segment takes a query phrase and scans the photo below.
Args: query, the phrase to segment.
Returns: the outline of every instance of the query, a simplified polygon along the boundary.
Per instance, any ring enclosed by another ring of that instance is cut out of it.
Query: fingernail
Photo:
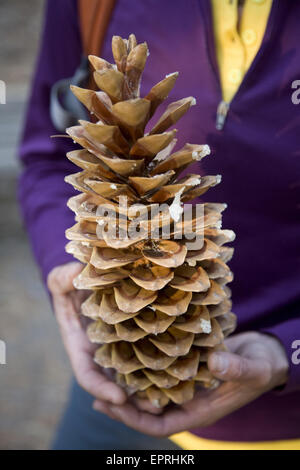
[[[111,405],[109,406],[112,412],[116,412],[117,414],[118,409],[118,405],[113,404],[109,404]]]
[[[227,370],[228,369],[229,363],[227,358],[220,354],[215,354],[212,359],[213,365],[212,363],[213,369],[217,372],[225,374]]]
[[[122,409],[121,411],[118,405],[110,405],[109,407],[111,412],[118,418],[121,416],[122,416]]]
[[[113,397],[111,398],[109,403],[113,405],[119,406],[125,403],[124,402],[120,397]]]
[[[104,403],[97,401],[95,401],[92,406],[94,410],[103,412],[106,408],[106,405]]]
[[[128,398],[122,393],[116,392],[118,393],[114,393],[109,399],[109,401],[111,404],[118,405],[122,405],[126,402],[126,398]]]

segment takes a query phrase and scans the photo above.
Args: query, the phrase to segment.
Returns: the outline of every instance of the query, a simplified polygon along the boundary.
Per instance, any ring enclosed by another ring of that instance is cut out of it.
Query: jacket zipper
[[[217,108],[216,121],[216,129],[218,130],[222,130],[224,127],[227,115],[230,107],[230,103],[226,102],[223,99],[219,104]]]

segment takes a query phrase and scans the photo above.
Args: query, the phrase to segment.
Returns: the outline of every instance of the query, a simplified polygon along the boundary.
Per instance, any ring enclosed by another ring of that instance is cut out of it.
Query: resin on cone
[[[149,399],[155,406],[162,407],[170,402],[181,404],[192,399],[198,387],[213,388],[218,384],[207,368],[208,353],[214,350],[225,350],[224,338],[234,330],[236,321],[231,309],[230,290],[227,285],[232,279],[232,274],[226,263],[231,259],[234,250],[223,245],[235,239],[232,230],[221,230],[222,211],[226,208],[225,204],[201,203],[202,217],[194,212],[186,223],[183,204],[201,195],[220,182],[220,176],[190,174],[180,177],[181,172],[210,153],[208,145],[188,144],[174,152],[176,129],[169,130],[196,102],[191,96],[168,105],[147,135],[144,128],[174,87],[178,72],[168,75],[151,89],[145,97],[140,98],[140,81],[148,54],[147,43],[138,44],[133,34],[127,41],[116,35],[111,41],[115,65],[95,56],[89,57],[99,91],[72,86],[72,91],[92,115],[92,122],[80,120],[79,125],[66,129],[70,137],[83,148],[71,152],[66,156],[82,170],[65,178],[80,194],[69,199],[68,206],[75,214],[76,224],[65,232],[69,242],[65,250],[86,265],[74,282],[75,288],[92,290],[91,294],[82,306],[82,314],[91,319],[87,332],[90,341],[99,345],[94,360],[104,368],[112,368],[115,372],[115,380],[130,393]],[[199,218],[203,244],[195,250],[186,234],[198,227]],[[131,230],[135,217],[131,215],[136,210],[139,217],[139,229]],[[107,228],[110,223],[117,228],[113,237]],[[169,223],[169,238],[163,237],[163,230]],[[161,213],[154,210],[159,204],[163,204]],[[152,223],[157,229],[153,238]]]

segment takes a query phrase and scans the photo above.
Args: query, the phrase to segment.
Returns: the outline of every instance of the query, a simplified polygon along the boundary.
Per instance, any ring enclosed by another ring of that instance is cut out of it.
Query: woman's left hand
[[[171,407],[157,415],[152,413],[151,406],[147,405],[144,410],[132,403],[127,402],[123,405],[112,405],[98,400],[94,402],[94,409],[108,414],[111,418],[121,421],[130,427],[147,434],[159,437],[163,437],[189,429],[211,425],[220,419],[251,402],[266,392],[286,383],[288,374],[288,360],[281,344],[275,337],[255,332],[247,332],[231,336],[225,341],[231,352],[214,352],[209,355],[208,366],[213,375],[223,382],[218,388],[212,391],[200,390],[196,393],[193,399],[184,405]]]

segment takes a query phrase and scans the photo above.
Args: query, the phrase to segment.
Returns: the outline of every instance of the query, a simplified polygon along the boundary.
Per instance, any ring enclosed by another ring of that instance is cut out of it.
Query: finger
[[[234,381],[243,382],[254,381],[259,382],[264,376],[266,370],[264,362],[254,360],[228,352],[214,352],[209,355],[208,362],[208,367],[214,376],[224,381]]]
[[[57,294],[53,296],[53,302],[55,314],[62,333],[63,337],[70,336],[78,331],[82,331],[81,321],[79,316],[78,311],[75,307],[74,303],[69,295],[63,294],[59,295]]]
[[[81,368],[80,370],[75,373],[77,380],[82,387],[89,393],[95,397],[101,400],[118,405],[121,405],[125,403],[127,399],[127,397],[124,391],[114,383],[109,380],[102,374],[97,370],[92,368],[86,369]]]
[[[157,415],[161,414],[163,410],[161,407],[157,407],[151,404],[151,402],[147,399],[143,399],[135,397],[132,397],[129,401],[135,405],[139,410],[144,411]]]
[[[74,290],[73,281],[76,276],[82,271],[83,267],[82,263],[76,262],[71,262],[64,265],[56,267],[50,272],[48,276],[47,283],[49,289],[51,293],[58,294],[64,294],[73,290]]]
[[[77,312],[80,312],[82,303],[91,295],[91,291],[89,290],[75,290],[68,293],[68,294]]]
[[[112,419],[116,419],[110,408],[109,404],[107,402],[99,400],[95,400],[93,403],[92,408],[96,411],[100,412],[107,415],[108,416]]]
[[[62,331],[63,340],[70,359],[73,371],[79,384],[89,393],[95,397],[104,400],[117,404],[123,404],[127,398],[126,394],[123,389],[110,380],[103,374],[99,371],[101,370],[95,363],[93,359],[93,345],[89,341],[83,329],[67,328]]]
[[[132,404],[128,402],[121,406],[109,405],[111,417],[120,421],[138,431],[147,434],[158,437],[165,437],[175,433],[180,432],[198,426],[205,425],[210,417],[210,406],[209,401],[196,396],[193,400],[182,406],[175,406],[166,410],[162,414],[158,416],[139,410]],[[96,410],[99,405],[95,403]]]
[[[100,372],[100,368],[95,364],[89,350],[77,349],[74,352],[73,348],[69,353],[70,358],[75,375],[78,382],[88,393],[99,399],[112,403],[120,405],[126,402],[127,398],[126,394],[123,389],[107,378],[104,374]]]
[[[225,344],[232,353],[236,353],[239,347],[243,344],[244,340],[243,334],[235,334],[231,336],[230,336],[225,339]]]
[[[97,400],[94,404],[94,409],[107,414],[113,419],[120,421],[126,425],[140,432],[151,435],[155,436],[160,437],[164,435],[164,431],[163,418],[154,415],[143,411],[138,410],[133,404],[128,402],[121,406],[109,405],[106,407],[102,406],[104,405]]]
[[[230,336],[225,339],[225,345],[229,348],[230,352],[232,352],[238,354],[241,348],[244,348],[245,344],[251,344],[261,342],[258,338],[258,334],[259,333],[250,331],[251,332],[245,332],[237,334],[234,334]]]
[[[59,303],[59,307],[57,311],[62,338],[72,366],[74,373],[79,384],[89,393],[97,398],[109,401],[113,403],[121,404],[125,402],[127,397],[124,391],[117,385],[110,380],[104,375],[100,373],[100,369],[95,363],[93,359],[93,353],[94,347],[89,341],[85,332],[82,328],[79,322],[71,302],[67,300],[67,296],[61,296]],[[62,305],[61,302],[66,303],[66,305]]]

